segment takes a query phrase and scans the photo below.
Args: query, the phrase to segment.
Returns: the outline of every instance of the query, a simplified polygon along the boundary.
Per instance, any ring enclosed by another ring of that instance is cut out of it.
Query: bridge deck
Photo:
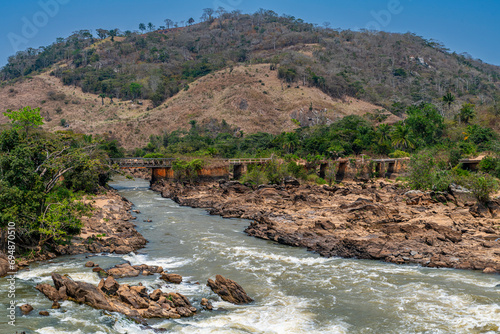
[[[171,158],[121,158],[119,159],[111,159],[111,163],[117,165],[122,168],[136,168],[140,167],[151,168],[165,168],[172,167],[172,162],[177,159]],[[244,158],[240,159],[219,159],[215,161],[226,164],[231,165],[245,165],[259,163],[265,163],[271,160],[271,158]]]

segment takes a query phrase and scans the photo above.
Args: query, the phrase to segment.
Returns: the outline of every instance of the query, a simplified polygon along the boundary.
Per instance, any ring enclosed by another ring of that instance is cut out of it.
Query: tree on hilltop
[[[164,20],[166,27],[166,29],[171,29],[169,28],[173,26],[173,21],[170,19],[166,19]]]
[[[146,27],[144,23],[140,23],[139,26],[139,31],[140,29],[142,33],[143,32],[146,30]]]
[[[109,30],[103,29],[97,29],[96,31],[99,38],[102,39],[106,38],[109,32],[107,31]]]

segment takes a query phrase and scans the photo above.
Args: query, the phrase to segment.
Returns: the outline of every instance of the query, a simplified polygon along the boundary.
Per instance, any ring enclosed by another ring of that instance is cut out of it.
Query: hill
[[[46,126],[56,130],[63,118],[75,130],[93,133],[109,132],[128,147],[144,144],[150,135],[188,126],[188,121],[208,122],[212,119],[223,120],[246,132],[266,131],[273,133],[288,131],[294,127],[329,122],[345,115],[362,115],[382,108],[395,115],[388,120],[395,122],[408,106],[423,103],[433,103],[441,107],[441,114],[451,117],[457,114],[461,104],[465,102],[474,103],[482,116],[493,127],[497,126],[495,118],[483,116],[489,111],[497,114],[500,110],[497,102],[500,97],[500,68],[463,55],[451,53],[441,44],[415,35],[365,31],[359,32],[321,28],[290,16],[279,16],[271,11],[261,10],[253,14],[220,12],[195,25],[174,29],[154,31],[144,34],[127,31],[112,37],[105,33],[97,40],[90,31],[82,30],[45,48],[27,50],[14,55],[1,71],[0,108],[18,108],[24,104],[40,105],[50,120]],[[457,99],[447,107],[443,105],[442,98],[448,92]],[[129,101],[150,100],[141,105]],[[104,94],[106,103],[102,106],[100,94]]]

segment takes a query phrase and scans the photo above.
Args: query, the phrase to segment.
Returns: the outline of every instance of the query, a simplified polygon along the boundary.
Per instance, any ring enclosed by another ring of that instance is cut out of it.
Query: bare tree
[[[170,19],[165,19],[164,21],[167,29],[170,29],[171,26],[173,26],[173,21]]]

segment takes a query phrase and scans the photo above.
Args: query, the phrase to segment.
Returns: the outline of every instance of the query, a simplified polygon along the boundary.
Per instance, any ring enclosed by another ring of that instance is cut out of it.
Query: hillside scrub
[[[238,11],[229,12],[221,11],[200,23],[171,30],[152,30],[147,33],[139,32],[114,33],[120,40],[106,39],[110,32],[96,38],[89,30],[80,30],[65,38],[59,38],[47,47],[22,51],[9,58],[8,64],[0,70],[0,80],[5,82],[22,79],[50,68],[51,74],[59,78],[67,85],[77,85],[85,91],[123,99],[149,99],[155,107],[161,105],[165,99],[184,89],[194,80],[222,69],[231,70],[236,64],[261,63],[269,64],[283,84],[283,89],[300,85],[317,87],[334,98],[359,98],[379,105],[398,115],[401,110],[416,103],[443,103],[448,106],[443,111],[452,117],[462,103],[479,99],[482,105],[495,106],[499,95],[500,71],[498,67],[473,59],[469,55],[452,53],[436,40],[428,40],[411,33],[402,34],[382,32],[341,30],[319,27],[295,17],[262,9],[252,14],[243,14]],[[468,121],[471,115],[462,113],[460,120]],[[450,98],[442,101],[443,95]]]

